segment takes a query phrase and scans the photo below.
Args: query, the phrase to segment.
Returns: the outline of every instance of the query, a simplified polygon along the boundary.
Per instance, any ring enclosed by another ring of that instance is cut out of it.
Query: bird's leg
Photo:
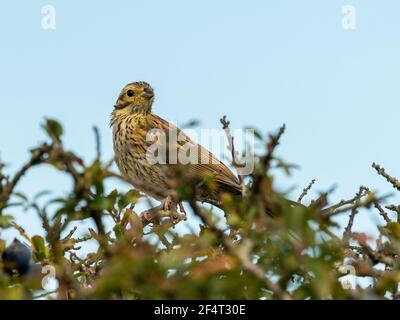
[[[175,211],[176,213],[176,206],[170,195],[163,200],[162,201],[160,205],[149,209],[145,211],[140,214],[141,219],[146,223],[150,223],[159,224],[161,219],[164,217],[171,217],[171,216]]]
[[[165,211],[171,211],[171,209],[173,209],[174,204],[175,206],[176,208],[176,206],[171,196],[167,196],[162,202],[162,209]]]
[[[177,202],[173,200],[170,196],[167,196],[162,202],[160,206],[161,210],[160,211],[160,215],[162,218],[165,217],[169,217],[171,220],[174,226],[181,221],[186,221],[186,213],[182,214],[177,211],[177,207],[179,204],[179,206],[182,211],[183,206],[182,206],[181,202]],[[183,211],[184,213],[184,208]]]

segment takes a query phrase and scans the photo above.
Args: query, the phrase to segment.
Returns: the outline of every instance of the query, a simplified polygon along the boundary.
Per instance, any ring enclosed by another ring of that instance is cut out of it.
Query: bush
[[[18,274],[18,267],[11,272],[6,268],[5,240],[0,240],[0,252],[3,256],[0,270],[0,299],[34,299],[40,297],[64,299],[363,299],[368,298],[399,299],[398,284],[400,280],[400,206],[393,205],[383,206],[382,199],[365,187],[361,187],[353,198],[329,205],[329,193],[321,194],[307,205],[300,205],[314,183],[309,183],[295,205],[274,189],[274,174],[279,170],[289,170],[290,166],[273,157],[284,128],[265,142],[265,152],[257,157],[256,170],[247,180],[245,197],[240,200],[224,195],[222,206],[226,219],[194,201],[197,190],[193,178],[182,174],[182,168],[177,168],[170,185],[176,186],[170,195],[189,204],[194,214],[201,219],[200,231],[184,234],[176,232],[174,226],[185,218],[179,213],[150,210],[141,213],[135,212],[135,204],[143,195],[134,189],[124,194],[116,190],[108,194],[105,190],[105,183],[109,178],[129,182],[111,169],[111,162],[102,162],[99,149],[97,158],[88,166],[74,153],[64,149],[62,141],[63,127],[54,120],[47,120],[44,126],[49,141],[33,149],[29,161],[13,176],[6,176],[4,164],[0,164],[0,229],[16,228],[24,239],[31,244],[33,266],[53,266],[58,284],[56,292],[43,292],[40,285],[43,275],[40,271]],[[52,210],[16,191],[16,187],[23,176],[34,167],[50,165],[73,178],[73,186],[67,196],[50,200]],[[352,232],[353,221],[360,208],[371,210],[385,219],[386,225],[378,228],[380,235],[374,243],[367,235]],[[17,224],[12,215],[15,205],[34,208],[42,222],[46,236],[31,235]],[[342,280],[346,273],[370,279],[370,285],[350,288]],[[94,225],[82,239],[74,236],[77,229],[71,224],[91,218]],[[339,214],[349,214],[348,223],[342,235],[338,236],[337,225],[332,219]],[[395,188],[400,190],[400,183],[377,164],[374,168]],[[86,241],[96,241],[98,250],[88,253],[78,249]],[[388,209],[398,215],[398,221],[392,221],[389,217]],[[112,226],[104,223],[104,217],[112,217]]]

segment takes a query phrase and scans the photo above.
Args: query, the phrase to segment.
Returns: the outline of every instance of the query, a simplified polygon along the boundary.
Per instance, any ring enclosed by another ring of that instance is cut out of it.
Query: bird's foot
[[[176,202],[169,196],[162,201],[160,215],[163,217],[168,216],[171,220],[174,225],[180,222],[181,221],[186,221],[187,217],[186,212],[182,203],[183,202]],[[179,210],[180,212],[177,211],[179,205]]]
[[[186,212],[183,206],[182,202],[177,203],[169,196],[163,200],[159,206],[147,210],[140,215],[142,219],[145,223],[150,223],[159,224],[163,218],[169,218],[174,226],[178,223],[182,221],[186,221],[187,217]],[[179,205],[179,212],[177,211]]]
[[[183,214],[175,210],[167,211],[161,210],[160,212],[160,216],[161,218],[168,217],[174,226],[180,222],[182,221],[186,221],[186,216]]]

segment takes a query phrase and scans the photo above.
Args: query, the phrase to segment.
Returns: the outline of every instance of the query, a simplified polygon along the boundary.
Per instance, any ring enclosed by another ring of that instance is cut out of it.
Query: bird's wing
[[[188,170],[188,174],[201,177],[212,176],[214,179],[224,191],[236,194],[241,194],[241,187],[237,178],[228,167],[216,158],[216,156],[206,149],[192,140],[181,130],[156,115],[152,114],[152,119],[151,124],[154,128],[158,128],[163,130],[167,136],[170,131],[175,132],[180,135],[177,141],[177,150],[181,151],[189,146],[197,148],[197,161],[191,162],[185,165],[185,170]]]

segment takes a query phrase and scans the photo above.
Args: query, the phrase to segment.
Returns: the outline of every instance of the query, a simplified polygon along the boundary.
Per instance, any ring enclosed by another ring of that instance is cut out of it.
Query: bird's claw
[[[169,196],[162,201],[161,208],[161,216],[169,216],[174,225],[175,224],[179,223],[181,221],[186,221],[187,217],[186,212],[182,203],[183,202],[178,202],[178,204]],[[179,211],[181,212],[178,212],[177,207],[178,206],[179,206]]]

